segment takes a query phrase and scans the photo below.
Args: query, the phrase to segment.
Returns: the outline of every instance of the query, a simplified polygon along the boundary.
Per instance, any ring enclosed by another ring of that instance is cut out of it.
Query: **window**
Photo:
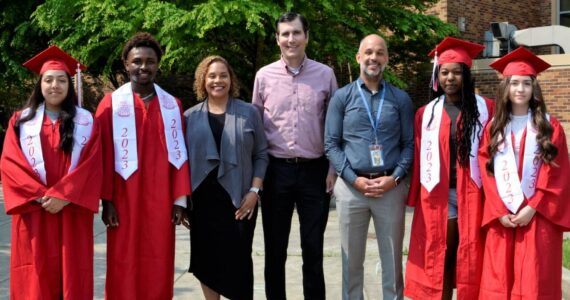
[[[560,14],[559,19],[559,24],[565,26],[570,27],[570,0],[559,0],[559,10]]]

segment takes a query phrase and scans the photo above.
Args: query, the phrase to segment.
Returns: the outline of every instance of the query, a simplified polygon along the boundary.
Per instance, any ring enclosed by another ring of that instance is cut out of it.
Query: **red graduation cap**
[[[490,64],[490,66],[505,76],[518,75],[522,75],[535,76],[539,73],[549,68],[551,65],[546,62],[534,54],[524,47],[520,47]]]
[[[53,45],[41,52],[23,64],[27,68],[36,73],[42,74],[46,71],[51,70],[62,70],[66,72],[71,76],[75,75],[78,63],[81,70],[85,70],[86,67],[74,58],[56,46]]]
[[[447,63],[464,63],[470,68],[472,64],[472,59],[474,59],[485,47],[482,45],[474,43],[451,37],[446,37],[442,42],[435,47],[428,55],[431,57],[435,57],[435,61],[439,65]]]

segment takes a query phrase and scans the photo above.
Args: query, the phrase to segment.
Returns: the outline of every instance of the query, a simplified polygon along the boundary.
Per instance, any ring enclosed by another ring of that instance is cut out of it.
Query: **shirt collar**
[[[357,81],[357,84],[360,84],[360,87],[366,90],[371,93],[372,93],[365,84],[361,77],[359,77]],[[378,88],[379,88],[377,92],[381,91],[384,88],[385,84],[385,79],[384,81],[382,77],[379,79],[379,83]],[[375,92],[374,94],[376,94]]]
[[[304,68],[304,65],[307,63],[308,59],[306,55],[306,53],[299,67],[299,73],[295,75],[288,71],[287,65],[283,58],[283,56],[280,57],[280,61],[283,69],[286,73],[291,75],[296,76],[300,74]]]

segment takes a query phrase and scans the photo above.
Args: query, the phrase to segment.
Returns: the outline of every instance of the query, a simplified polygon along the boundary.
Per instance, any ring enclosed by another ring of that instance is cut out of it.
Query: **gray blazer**
[[[227,107],[219,154],[209,124],[208,118],[207,99],[184,112],[186,128],[185,138],[190,166],[192,191],[194,192],[207,176],[215,167],[219,166],[217,179],[231,197],[233,204],[236,208],[240,207],[242,198],[250,189],[253,177],[264,178],[268,162],[267,143],[259,111],[252,105],[241,100],[230,98]]]

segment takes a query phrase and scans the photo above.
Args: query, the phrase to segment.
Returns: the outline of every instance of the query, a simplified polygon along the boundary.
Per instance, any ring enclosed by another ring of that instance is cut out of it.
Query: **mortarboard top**
[[[464,63],[470,68],[472,64],[472,59],[474,59],[485,47],[482,45],[474,43],[451,37],[446,37],[443,41],[436,46],[428,55],[431,57],[437,56],[437,61],[438,65],[449,63]]]
[[[539,73],[549,68],[551,65],[540,58],[524,47],[520,47],[490,64],[491,67],[504,75],[504,76],[521,75],[535,76]]]
[[[66,72],[71,76],[75,75],[77,67],[77,64],[80,64],[80,69],[85,71],[85,66],[81,64],[74,58],[56,46],[53,45],[36,55],[22,65],[36,73],[42,74],[46,71],[51,70],[62,70]]]

